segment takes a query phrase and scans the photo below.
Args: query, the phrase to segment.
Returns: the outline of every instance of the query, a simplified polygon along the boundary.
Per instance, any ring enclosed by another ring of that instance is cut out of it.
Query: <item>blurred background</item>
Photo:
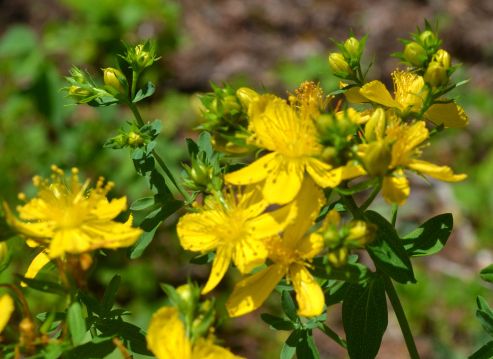
[[[114,54],[122,49],[121,41],[135,43],[150,38],[156,39],[161,60],[144,76],[157,84],[157,93],[141,107],[145,120],[162,119],[163,129],[158,150],[178,174],[181,170],[180,162],[186,160],[185,137],[197,137],[193,129],[197,122],[195,93],[210,91],[210,82],[265,89],[283,96],[305,80],[318,80],[327,92],[338,86],[326,63],[328,52],[334,48],[331,38],[342,41],[352,32],[358,37],[369,34],[365,63],[374,62],[368,77],[390,83],[390,73],[399,63],[389,55],[403,47],[396,39],[406,37],[426,20],[439,25],[443,46],[461,66],[455,74],[455,80],[471,79],[469,83],[452,93],[470,116],[470,126],[465,129],[444,131],[427,151],[429,157],[469,175],[468,181],[452,185],[414,178],[411,198],[399,213],[399,227],[401,234],[430,216],[453,211],[455,222],[453,235],[442,253],[429,259],[415,259],[418,285],[398,286],[423,358],[462,358],[471,353],[486,340],[474,315],[476,295],[481,294],[493,302],[493,290],[479,280],[478,270],[492,262],[493,192],[490,188],[493,177],[493,98],[493,2],[486,0],[375,1],[339,0],[204,0],[200,1],[136,0],[0,0],[0,197],[14,204],[19,191],[32,195],[31,177],[36,174],[47,175],[52,162],[66,169],[76,165],[88,177],[104,176],[117,183],[113,196],[128,195],[130,202],[147,193],[146,181],[136,175],[127,151],[101,148],[106,139],[115,135],[131,114],[115,107],[97,109],[73,105],[61,90],[71,65],[86,69],[99,79],[102,67],[117,66]],[[91,275],[90,288],[100,294],[114,273],[122,274],[123,284],[118,295],[119,304],[133,312],[132,321],[145,328],[152,313],[166,298],[157,283],[184,284],[189,275],[202,283],[208,277],[208,268],[187,264],[192,255],[180,249],[174,231],[177,216],[169,218],[142,258],[130,262],[125,250],[118,251],[100,261]],[[262,312],[276,313],[280,299],[274,295],[260,311],[238,319],[225,321],[218,334],[233,351],[249,358],[276,358],[288,333],[270,331],[258,316]],[[407,358],[406,348],[392,313],[379,358]],[[7,242],[17,258],[10,269],[0,275],[0,282],[10,281],[15,273],[23,273],[34,254],[19,239]],[[315,336],[323,358],[344,358],[344,353],[322,336]],[[32,305],[40,310],[56,304],[56,297],[31,291],[29,297]],[[220,305],[226,298],[236,278],[233,273],[215,292]],[[329,323],[341,333],[340,306],[329,311]],[[391,210],[379,199],[374,207],[386,214]]]

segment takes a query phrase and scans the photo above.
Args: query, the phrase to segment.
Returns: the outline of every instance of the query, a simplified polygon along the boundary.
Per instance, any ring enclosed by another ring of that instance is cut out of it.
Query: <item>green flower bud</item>
[[[144,142],[144,138],[139,134],[133,131],[130,131],[128,134],[128,145],[135,148],[138,147],[140,147]]]
[[[143,44],[138,44],[140,45],[135,46],[135,60],[138,65],[143,68],[147,67],[151,65],[153,61],[153,56],[150,52],[145,50]]]
[[[127,90],[128,84],[125,77],[121,71],[117,69],[113,68],[104,68],[103,71],[104,84],[110,88],[116,90],[116,92],[122,94],[126,94]]]
[[[73,85],[68,88],[68,95],[77,99],[80,99],[89,97],[93,95],[93,94],[90,90],[82,88],[78,86],[74,85]]]
[[[442,49],[439,49],[435,54],[433,57],[433,61],[438,63],[444,68],[447,70],[450,68],[451,64],[451,58],[448,52]]]
[[[242,110],[242,106],[237,97],[233,95],[229,95],[224,97],[223,102],[223,109],[224,113],[229,113],[238,112]]]
[[[188,303],[194,300],[192,284],[185,284],[176,288],[176,291],[180,297],[184,302]]]
[[[342,247],[334,250],[330,250],[327,255],[328,260],[330,264],[337,268],[344,266],[347,262],[348,256],[348,250],[346,247]]]
[[[344,43],[344,48],[348,53],[351,58],[354,58],[359,60],[360,54],[360,42],[354,37],[349,37]]]
[[[431,47],[435,45],[436,45],[438,40],[436,36],[432,31],[426,30],[419,35],[419,39],[422,45],[427,48]]]
[[[433,87],[438,87],[443,86],[447,84],[449,79],[448,77],[447,70],[438,62],[433,61],[429,64],[424,76],[424,80]]]
[[[403,54],[404,55],[404,59],[411,64],[416,67],[420,67],[421,66],[426,62],[427,58],[426,50],[420,45],[418,43],[414,42],[410,42],[405,46]]]
[[[328,58],[328,62],[331,69],[333,73],[337,76],[345,77],[349,76],[352,72],[352,71],[348,63],[345,59],[343,55],[340,53],[331,53]]]

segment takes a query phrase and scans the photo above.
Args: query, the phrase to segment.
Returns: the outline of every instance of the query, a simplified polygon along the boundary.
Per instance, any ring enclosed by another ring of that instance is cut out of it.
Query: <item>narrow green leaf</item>
[[[64,358],[71,359],[75,359],[88,358],[95,359],[104,358],[108,355],[115,350],[115,346],[112,341],[111,337],[107,337],[103,339],[101,338],[95,338],[90,342],[80,345],[67,352],[64,353]]]
[[[280,355],[280,359],[291,359],[294,355],[296,351],[297,346],[301,336],[301,332],[299,330],[295,330],[289,335],[282,348]]]
[[[288,317],[290,319],[294,322],[295,320],[296,322],[298,317],[297,314],[296,304],[295,304],[290,291],[283,291],[281,295],[281,302],[283,310]]]
[[[492,310],[484,298],[478,295],[477,300],[477,308],[476,315],[480,322],[484,330],[489,334],[493,336],[493,312]]]
[[[114,304],[117,292],[121,282],[121,277],[117,274],[115,275],[114,275],[107,287],[104,293],[102,304],[102,308],[104,312],[105,313],[109,311],[110,311]]]
[[[313,338],[312,330],[302,330],[301,340],[296,347],[296,354],[298,358],[307,359],[319,359],[320,355],[317,347]]]
[[[130,207],[130,210],[135,211],[139,211],[144,210],[154,205],[154,197],[142,197],[133,202]]]
[[[468,359],[489,359],[493,358],[493,341],[490,341],[484,345],[474,353],[470,356],[469,355]]]
[[[382,338],[388,324],[387,311],[387,307],[384,283],[380,277],[374,277],[366,287],[358,285],[351,285],[348,289],[342,307],[342,315],[347,344],[348,352],[351,359],[370,359],[375,358],[379,350]]]
[[[453,226],[453,217],[451,213],[446,213],[433,217],[427,221],[410,233],[403,237],[404,246],[408,254],[412,256],[423,256],[435,254],[441,250],[445,245],[451,233]]]
[[[367,246],[368,251],[376,266],[399,283],[416,282],[411,262],[403,245],[403,241],[399,238],[393,226],[386,219],[376,212],[372,211],[366,211],[365,214],[370,221],[377,226],[376,236],[373,242]]]
[[[153,95],[155,91],[155,87],[153,83],[152,82],[148,82],[143,89],[139,89],[134,98],[131,102],[136,103],[144,99]]]
[[[65,295],[66,293],[64,288],[60,284],[53,282],[43,280],[28,278],[24,277],[20,275],[16,275],[21,279],[21,282],[24,282],[29,288],[47,293],[51,293],[61,295]]]
[[[480,277],[484,280],[488,282],[493,282],[493,264],[490,265],[481,270],[480,275]]]
[[[83,316],[81,305],[77,302],[74,302],[69,308],[67,314],[67,322],[68,326],[72,339],[72,343],[76,346],[82,343],[83,340],[87,331],[85,320]]]
[[[294,329],[293,323],[292,322],[282,318],[266,313],[262,313],[261,315],[261,319],[271,327],[271,329],[280,330],[286,330],[290,331]]]

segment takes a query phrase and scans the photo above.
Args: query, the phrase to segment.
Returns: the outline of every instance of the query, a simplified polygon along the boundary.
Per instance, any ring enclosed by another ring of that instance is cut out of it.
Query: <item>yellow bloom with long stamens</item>
[[[206,339],[202,338],[197,339],[193,344],[187,336],[185,325],[181,320],[177,309],[173,307],[163,307],[153,314],[146,336],[148,348],[153,352],[157,359],[241,359],[241,357],[234,355],[227,349],[214,344],[212,337]]]
[[[409,72],[396,70],[392,73],[392,77],[394,86],[394,96],[392,96],[383,83],[377,80],[372,81],[361,87],[353,87],[346,93],[348,101],[358,103],[370,101],[383,106],[397,110],[400,116],[404,117],[411,113],[419,114],[423,109],[429,91],[422,76]],[[430,106],[424,113],[424,118],[438,125],[443,125],[450,128],[460,128],[466,126],[469,120],[462,107],[458,105],[453,101],[445,99],[439,99],[438,102]]]
[[[107,194],[114,185],[110,182],[104,185],[104,179],[100,178],[93,189],[89,187],[90,181],[80,183],[77,169],[73,168],[70,180],[66,180],[64,172],[57,167],[52,166],[53,174],[49,180],[35,177],[33,181],[38,190],[37,196],[17,208],[19,218],[13,215],[8,206],[4,204],[7,222],[15,229],[26,237],[30,243],[35,242],[44,248],[44,255],[40,254],[32,265],[36,267],[42,267],[46,262],[45,254],[50,258],[57,258],[69,254],[78,254],[103,248],[112,249],[129,246],[136,242],[142,233],[140,229],[132,227],[132,217],[125,223],[115,222],[114,218],[127,208],[126,196],[108,201]]]
[[[5,295],[0,296],[0,334],[6,326],[14,310],[14,302],[11,296],[7,294],[3,294]]]
[[[296,293],[296,299],[299,307],[298,314],[304,316],[315,316],[321,314],[325,304],[323,292],[320,286],[308,270],[311,260],[323,250],[324,242],[323,237],[317,233],[307,234],[308,230],[313,224],[324,202],[324,195],[311,179],[306,178],[296,200],[299,214],[294,223],[286,228],[282,236],[275,236],[268,241],[269,258],[274,262],[266,268],[240,281],[235,287],[226,304],[227,311],[231,317],[243,315],[260,307],[283,277],[287,278],[292,284]]]
[[[265,239],[281,232],[296,217],[296,206],[290,205],[265,213],[264,212],[269,205],[263,198],[260,191],[252,186],[243,190],[234,191],[230,190],[225,191],[221,200],[211,199],[207,201],[204,209],[198,213],[189,213],[180,218],[177,227],[177,231],[180,242],[184,249],[206,253],[214,250],[216,251],[209,279],[202,291],[204,294],[214,289],[223,277],[232,260],[241,273],[248,273],[255,267],[264,263],[267,256],[267,249],[265,243]]]
[[[343,167],[335,168],[319,159],[323,148],[320,144],[316,127],[312,119],[307,116],[301,116],[302,111],[297,111],[283,100],[273,95],[262,95],[255,99],[249,104],[250,130],[253,134],[253,142],[259,147],[271,151],[249,165],[237,171],[225,175],[226,182],[237,185],[244,185],[262,183],[262,192],[268,203],[284,204],[293,200],[299,191],[306,173],[321,187],[335,187],[348,175]]]
[[[389,123],[385,126],[386,117],[381,109],[377,109],[371,119],[367,124],[365,135],[374,139],[371,143],[359,145],[358,149],[359,155],[365,165],[367,172],[374,175],[383,175],[382,195],[389,203],[404,204],[410,193],[409,183],[404,173],[404,169],[414,170],[420,174],[429,176],[443,181],[454,182],[464,180],[467,176],[463,174],[454,174],[449,166],[440,166],[418,159],[421,155],[421,149],[429,138],[429,133],[423,121],[417,121],[409,124],[402,122],[396,115],[387,114],[387,119]]]

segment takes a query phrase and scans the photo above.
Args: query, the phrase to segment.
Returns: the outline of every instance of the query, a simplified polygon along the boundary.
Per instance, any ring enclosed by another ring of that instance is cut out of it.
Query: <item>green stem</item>
[[[359,209],[362,211],[365,211],[372,203],[380,191],[382,186],[382,182],[380,180],[377,185],[376,185],[371,193],[364,203],[361,205]]]
[[[392,213],[391,222],[393,227],[395,228],[395,225],[397,220],[398,208],[399,208],[397,204],[392,204]]]
[[[343,202],[346,209],[350,211],[355,219],[363,219],[364,215],[360,208],[358,207],[353,198],[351,195],[342,195],[341,198]]]
[[[388,276],[382,273],[382,276],[384,280],[386,292],[391,303],[397,318],[400,327],[405,340],[406,345],[411,359],[420,359],[409,324],[406,317],[402,306],[397,293],[391,280]]]
[[[186,201],[189,202],[190,198],[189,194],[179,185],[172,173],[167,166],[164,161],[154,149],[152,152],[153,156],[166,175]],[[144,126],[144,122],[135,104],[131,102],[128,102],[128,106],[129,106],[136,120],[139,127]]]
[[[133,71],[132,74],[131,94],[130,102],[131,100],[132,102],[135,96],[136,90],[139,74],[135,71]]]

